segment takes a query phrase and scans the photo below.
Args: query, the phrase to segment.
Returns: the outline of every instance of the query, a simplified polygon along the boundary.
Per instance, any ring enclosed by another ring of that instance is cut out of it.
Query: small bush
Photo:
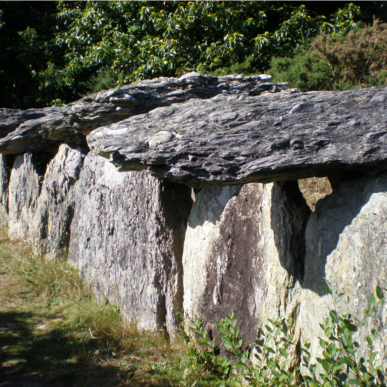
[[[214,341],[209,339],[207,330],[203,329],[202,323],[199,319],[189,326],[196,340],[189,354],[191,363],[196,367],[213,375],[217,381],[217,386],[238,386],[247,385],[257,387],[278,387],[293,386],[316,387],[346,387],[354,385],[365,387],[385,386],[384,381],[385,375],[381,374],[377,353],[374,346],[375,341],[379,338],[379,332],[376,326],[370,329],[370,335],[366,337],[368,348],[368,358],[358,357],[359,345],[354,338],[355,334],[365,327],[368,320],[375,312],[379,304],[383,303],[384,299],[381,289],[377,286],[375,294],[371,294],[369,301],[369,309],[365,311],[363,321],[356,321],[349,313],[341,315],[336,311],[336,305],[345,294],[339,294],[335,299],[328,283],[327,290],[332,297],[334,308],[329,311],[329,315],[320,326],[324,335],[320,340],[320,346],[322,350],[322,356],[316,359],[318,363],[312,363],[310,352],[310,343],[305,343],[302,349],[302,357],[299,364],[292,364],[289,357],[291,350],[294,352],[293,331],[291,320],[286,321],[280,317],[275,320],[269,319],[264,328],[259,328],[254,350],[243,348],[243,341],[239,336],[239,331],[237,327],[237,319],[230,315],[216,324],[225,349],[225,355],[215,355],[218,349]],[[307,375],[302,376],[301,367],[307,368]],[[188,343],[191,339],[187,334],[182,334]],[[182,384],[187,385],[183,378]]]
[[[358,87],[377,84],[384,85],[386,81],[387,63],[387,25],[376,19],[372,26],[367,26],[354,31],[350,31],[344,38],[340,37],[330,37],[324,33],[320,34],[312,43],[313,50],[312,54],[328,63],[331,69],[333,80],[338,84],[350,84]]]
[[[319,59],[312,55],[312,49],[304,46],[296,49],[294,58],[284,58],[274,57],[270,63],[270,69],[266,72],[273,76],[273,81],[277,83],[282,82],[287,82],[292,86],[302,91],[319,90],[332,90],[334,86],[333,85],[331,73],[331,69],[328,63]]]
[[[372,26],[368,26],[349,31],[348,34],[328,34],[324,32],[310,42],[308,41],[294,50],[295,54],[293,58],[283,57],[275,57],[271,60],[269,69],[267,73],[272,75],[275,82],[287,82],[292,86],[302,91],[321,90],[345,90],[360,87],[365,87],[381,85],[385,85],[387,80],[387,25],[375,20]]]

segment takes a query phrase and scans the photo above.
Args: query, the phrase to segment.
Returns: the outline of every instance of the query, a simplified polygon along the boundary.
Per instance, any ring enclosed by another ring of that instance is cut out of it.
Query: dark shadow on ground
[[[163,384],[142,383],[138,381],[130,382],[130,372],[124,367],[117,367],[110,365],[104,365],[102,360],[98,361],[95,351],[101,349],[91,337],[87,340],[79,341],[65,330],[60,328],[48,330],[37,334],[34,326],[39,316],[33,313],[17,312],[1,312],[0,317],[0,387],[76,387],[141,386],[158,387]]]

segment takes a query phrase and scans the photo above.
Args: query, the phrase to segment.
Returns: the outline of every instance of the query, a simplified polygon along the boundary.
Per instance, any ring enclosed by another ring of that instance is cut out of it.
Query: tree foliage
[[[143,79],[164,76],[178,76],[189,71],[220,74],[228,72],[259,73],[267,71],[274,57],[293,58],[298,48],[322,32],[332,39],[346,34],[368,20],[370,13],[374,9],[385,12],[379,4],[334,2],[324,3],[314,2],[298,3],[283,1],[270,2],[242,1],[235,2],[225,1],[108,1],[102,2],[89,1],[85,2],[0,2],[0,81],[5,85],[3,94],[0,98],[0,105],[8,107],[32,107],[69,102],[102,85],[110,87]]]

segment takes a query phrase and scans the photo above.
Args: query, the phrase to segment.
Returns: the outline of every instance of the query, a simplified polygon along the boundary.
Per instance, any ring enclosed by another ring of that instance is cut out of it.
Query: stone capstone
[[[254,183],[240,186],[212,187],[203,188],[196,196],[189,219],[184,248],[183,260],[184,278],[184,311],[186,321],[191,322],[201,318],[206,329],[216,336],[216,322],[233,312],[238,321],[241,336],[245,347],[253,348],[257,334],[257,327],[271,318],[294,315],[300,306],[297,299],[303,275],[305,248],[304,231],[310,211],[299,190],[296,182],[266,184]]]
[[[188,73],[179,78],[162,78],[141,81],[118,89],[111,89],[87,96],[62,108],[31,109],[26,111],[7,109],[0,109],[0,138],[0,152],[4,154],[18,154],[27,152],[54,151],[64,142],[74,146],[86,144],[85,136],[98,127],[110,125],[134,115],[145,113],[155,108],[183,102],[193,99],[206,99],[221,94],[229,95],[233,94],[258,95],[264,92],[274,92],[289,89],[288,83],[274,84],[270,83],[271,76],[263,75],[248,77],[237,75],[215,77],[193,73]]]
[[[38,254],[46,256],[50,258],[55,258],[68,249],[70,237],[70,225],[73,217],[75,202],[75,191],[83,161],[85,155],[81,149],[73,149],[64,143],[59,148],[58,152],[48,165],[45,173],[30,232],[30,237],[35,250]]]
[[[216,186],[254,182],[288,181],[311,177],[327,176],[337,172],[377,174],[387,168],[387,86],[336,92],[311,92],[303,93],[286,90],[279,93],[265,93],[255,96],[245,94],[237,95],[220,95],[204,100],[192,99],[186,102],[159,108],[95,130],[87,136],[88,145],[93,152],[109,159],[122,171],[149,169],[154,176],[194,187]]]
[[[37,119],[44,117],[48,115],[60,112],[61,108],[52,108],[34,109],[22,110],[16,109],[0,108],[0,138],[6,137],[10,133],[26,121]]]
[[[183,297],[182,270],[182,256],[186,225],[192,202],[189,188],[183,185],[160,181],[145,171],[121,173],[104,158],[89,153],[85,159],[75,194],[75,210],[71,230],[69,260],[96,292],[98,297],[119,305],[121,310],[128,320],[135,322],[139,328],[153,330],[164,328],[170,335],[175,332],[178,322],[176,312],[182,307]]]

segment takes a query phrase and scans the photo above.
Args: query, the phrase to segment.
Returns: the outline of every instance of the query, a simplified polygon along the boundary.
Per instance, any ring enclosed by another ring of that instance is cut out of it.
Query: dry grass
[[[98,304],[89,289],[84,286],[76,271],[64,261],[51,261],[34,256],[24,244],[8,241],[4,229],[0,234],[0,387],[17,386],[33,387],[92,386],[180,386],[183,375],[190,386],[196,381],[196,386],[209,386],[212,382],[206,382],[193,371],[187,375],[186,365],[180,369],[179,364],[186,364],[188,348],[184,342],[178,339],[171,343],[160,333],[139,332],[134,325],[125,324],[117,307],[106,304]]]

